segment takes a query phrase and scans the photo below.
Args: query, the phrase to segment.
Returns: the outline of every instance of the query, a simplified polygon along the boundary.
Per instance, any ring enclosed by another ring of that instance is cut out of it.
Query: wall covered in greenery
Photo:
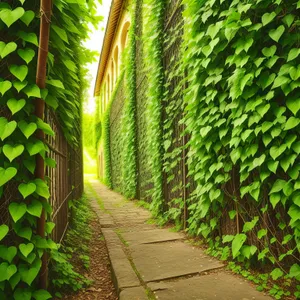
[[[204,237],[210,247],[210,253],[224,259],[233,259],[247,266],[271,266],[271,279],[300,280],[300,176],[300,134],[300,39],[299,24],[300,2],[295,0],[227,1],[222,0],[198,1],[194,0],[174,1],[145,1],[138,1],[136,55],[134,62],[138,67],[136,85],[136,123],[126,135],[137,149],[120,148],[124,157],[137,161],[136,173],[137,177],[136,192],[131,194],[148,201],[154,214],[165,220],[176,220],[178,225],[185,227],[190,234]],[[283,294],[276,289],[270,292],[279,299]],[[129,180],[125,171],[122,181]],[[148,179],[144,174],[146,169]]]
[[[88,36],[88,22],[96,23],[94,1],[53,1],[53,7],[48,58],[47,81],[47,89],[40,89],[36,84],[37,56],[39,44],[38,38],[41,14],[43,17],[45,13],[40,11],[40,1],[27,0],[23,1],[1,1],[0,6],[0,130],[0,196],[1,202],[8,193],[14,195],[11,202],[1,205],[1,215],[6,212],[7,218],[7,224],[1,223],[0,230],[0,277],[0,299],[48,299],[52,296],[45,290],[39,289],[39,274],[42,264],[42,258],[45,251],[49,253],[59,246],[51,240],[51,232],[55,225],[50,218],[52,209],[49,202],[40,199],[50,199],[49,186],[49,180],[37,179],[34,175],[36,164],[35,156],[39,155],[45,159],[47,167],[55,167],[55,162],[48,157],[49,150],[48,145],[38,138],[36,134],[36,130],[42,130],[46,135],[53,136],[54,132],[48,124],[34,115],[34,104],[37,97],[45,100],[48,110],[55,110],[65,136],[72,148],[80,152],[81,136],[81,104],[85,83],[84,76],[86,72],[83,65],[91,55],[80,43]],[[37,232],[38,221],[42,214],[42,210],[47,212],[45,235]]]

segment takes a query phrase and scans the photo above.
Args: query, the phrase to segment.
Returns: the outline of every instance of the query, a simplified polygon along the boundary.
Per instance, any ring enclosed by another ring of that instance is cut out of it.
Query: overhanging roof
[[[107,24],[104,38],[100,58],[98,68],[97,75],[94,92],[94,96],[98,96],[100,93],[100,89],[103,79],[106,67],[111,51],[112,43],[113,43],[116,32],[120,18],[122,10],[123,5],[126,0],[113,0],[111,6]]]

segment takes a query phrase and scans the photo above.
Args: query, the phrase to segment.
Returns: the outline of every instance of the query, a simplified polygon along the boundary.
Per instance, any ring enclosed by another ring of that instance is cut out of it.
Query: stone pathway
[[[125,200],[123,196],[111,191],[94,179],[89,181],[86,192],[96,213],[100,220],[102,231],[106,241],[112,267],[113,279],[121,300],[140,300],[151,299],[174,300],[188,300],[192,299],[203,300],[219,299],[224,300],[267,300],[273,299],[259,292],[248,282],[224,270],[223,264],[219,261],[208,256],[200,249],[186,243],[184,234],[171,232],[167,229],[162,229],[147,223],[151,216],[147,210],[136,206],[133,202]]]

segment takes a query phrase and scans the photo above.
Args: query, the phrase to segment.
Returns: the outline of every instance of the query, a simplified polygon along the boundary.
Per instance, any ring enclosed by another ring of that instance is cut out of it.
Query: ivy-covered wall
[[[0,231],[0,299],[49,299],[53,297],[45,290],[47,283],[45,279],[47,264],[46,255],[58,250],[59,246],[53,241],[51,233],[56,225],[51,221],[52,209],[51,204],[58,202],[51,197],[49,188],[51,179],[36,173],[36,161],[45,161],[45,169],[55,168],[56,163],[50,156],[50,146],[40,133],[53,137],[55,133],[49,124],[49,118],[37,118],[35,109],[36,99],[44,99],[48,113],[51,110],[60,123],[55,123],[64,133],[58,137],[62,145],[67,139],[69,152],[61,154],[65,157],[64,172],[58,167],[57,172],[61,174],[59,185],[55,189],[60,189],[63,181],[68,179],[73,188],[73,195],[79,197],[83,187],[78,187],[82,180],[81,125],[81,103],[83,99],[83,91],[86,86],[84,63],[92,59],[92,54],[82,47],[81,41],[88,37],[88,22],[96,23],[94,1],[53,1],[52,12],[40,10],[40,1],[28,0],[13,1],[9,0],[0,2],[0,168],[0,189],[1,215],[5,214],[5,220],[1,220]],[[36,84],[42,78],[36,78],[39,50],[44,54],[47,49],[40,49],[39,31],[42,18],[48,19],[44,22],[50,24],[50,34],[47,67],[46,89]],[[43,221],[44,212],[46,216],[45,225]],[[48,22],[51,14],[52,22]],[[64,195],[65,189],[59,195]],[[70,170],[67,168],[70,161]],[[58,199],[62,202],[66,199]]]
[[[195,0],[173,1],[158,1],[138,0],[136,13],[136,44],[129,46],[136,49],[135,65],[136,69],[136,112],[135,125],[136,153],[137,198],[149,201],[152,212],[164,220],[174,220],[191,234],[203,237],[207,241],[211,253],[223,259],[234,259],[248,266],[270,266],[271,279],[300,280],[300,191],[299,162],[300,146],[300,30],[300,2],[295,0],[228,1],[220,0],[201,1]],[[128,158],[132,155],[121,148],[122,155]],[[272,292],[279,299],[281,295]],[[300,290],[294,293],[299,296]]]

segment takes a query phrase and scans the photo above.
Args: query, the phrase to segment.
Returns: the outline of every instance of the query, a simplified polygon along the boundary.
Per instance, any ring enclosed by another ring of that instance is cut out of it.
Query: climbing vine
[[[163,212],[163,183],[162,176],[163,164],[162,166],[163,146],[162,117],[162,102],[164,90],[164,85],[163,52],[164,22],[164,15],[166,4],[164,0],[152,2],[154,1],[145,0],[143,3],[143,18],[144,22],[143,27],[144,56],[145,72],[147,75],[147,89],[146,93],[147,101],[146,107],[147,125],[146,131],[147,131],[145,144],[147,144],[148,158],[152,156],[148,163],[150,164],[153,183],[153,187],[150,191],[152,200],[151,203],[150,208],[155,215],[158,215]]]
[[[136,25],[136,9],[136,1],[131,2],[131,24],[128,36],[128,43],[127,47],[126,60],[124,60],[124,65],[126,85],[126,94],[124,106],[124,114],[123,127],[122,129],[125,148],[124,151],[124,160],[123,169],[124,187],[123,185],[124,193],[127,198],[134,198],[136,195],[137,174],[136,155],[136,66],[135,62],[136,48],[136,39],[135,35]]]
[[[188,165],[190,174],[196,182],[196,188],[189,204],[189,233],[200,234],[215,245],[223,245],[221,256],[225,258],[232,257],[241,262],[275,264],[270,277],[277,279],[286,276],[300,281],[299,248],[300,243],[299,162],[300,145],[299,138],[299,96],[300,62],[299,1],[200,1],[184,0],[185,9],[184,13],[185,27],[183,49],[183,66],[188,72],[188,87],[185,94],[185,123],[190,136]],[[229,220],[230,225],[235,227],[234,232],[225,232],[224,223]],[[299,297],[299,290],[295,295]]]
[[[37,129],[43,130],[45,134],[53,136],[54,132],[46,122],[34,116],[34,98],[41,98],[45,100],[49,109],[56,109],[57,113],[66,137],[73,146],[80,146],[80,121],[81,97],[84,86],[83,78],[86,70],[79,65],[85,62],[89,56],[79,42],[87,36],[88,30],[85,22],[96,23],[94,1],[53,1],[53,20],[51,24],[50,45],[48,60],[48,72],[47,89],[40,90],[35,83],[37,64],[39,21],[39,1],[19,1],[0,2],[0,95],[0,198],[5,193],[13,193],[14,197],[8,208],[9,216],[9,224],[1,224],[0,229],[0,299],[50,299],[51,295],[45,290],[38,290],[38,275],[42,265],[41,257],[45,251],[50,252],[57,249],[57,245],[51,240],[51,233],[55,225],[49,220],[52,209],[48,202],[41,202],[40,198],[50,199],[48,182],[34,178],[35,155],[41,155],[49,167],[55,166],[55,162],[47,156],[49,150],[47,145],[36,137],[35,133]],[[44,208],[48,215],[46,226],[46,238],[40,237],[37,233],[37,221],[40,217]]]

